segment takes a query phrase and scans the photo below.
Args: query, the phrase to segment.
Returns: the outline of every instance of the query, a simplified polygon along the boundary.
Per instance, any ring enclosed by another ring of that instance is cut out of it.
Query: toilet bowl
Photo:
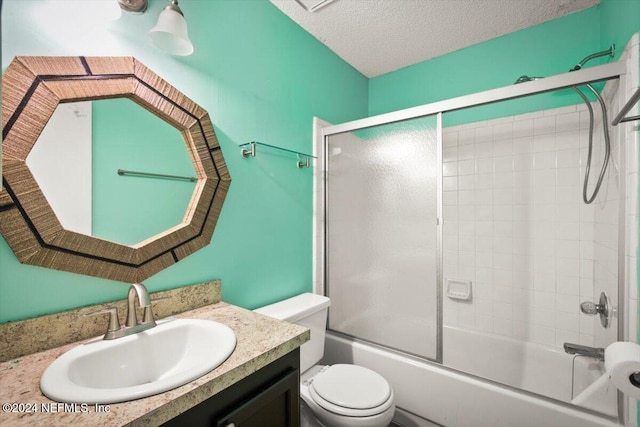
[[[361,366],[345,364],[339,364],[330,366],[315,365],[301,376],[301,384],[300,389],[301,397],[318,420],[325,426],[356,427],[371,427],[388,426],[393,417],[395,407],[393,391],[384,378],[375,372]]]
[[[392,387],[381,375],[365,367],[350,364],[318,365],[324,353],[325,327],[330,300],[324,296],[307,293],[257,309],[255,312],[308,327],[311,331],[311,340],[301,346],[300,352],[301,364],[300,396],[313,415],[316,423],[328,427],[387,427],[392,420],[395,409],[395,400]]]

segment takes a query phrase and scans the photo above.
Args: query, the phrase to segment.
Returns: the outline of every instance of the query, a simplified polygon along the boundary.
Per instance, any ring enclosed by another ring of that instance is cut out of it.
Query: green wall
[[[188,177],[194,177],[196,174],[181,133],[174,127],[127,98],[92,101],[92,157],[94,161],[92,168],[92,234],[97,237],[129,245],[134,245],[177,225],[182,222],[195,188],[195,182],[186,180],[154,178],[131,175],[118,175],[118,169]]]
[[[628,41],[633,34],[640,31],[640,2],[637,0],[601,0],[600,9],[601,48],[607,48],[609,44],[614,43],[618,46],[616,57],[617,59]]]
[[[150,10],[143,15],[126,14],[105,28],[65,15],[49,19],[54,13],[45,0],[5,0],[2,5],[2,68],[16,55],[134,55],[209,111],[234,180],[211,245],[144,282],[154,291],[216,278],[223,279],[223,300],[252,308],[311,288],[311,224],[312,170],[297,170],[294,158],[266,149],[250,160],[240,158],[237,145],[254,139],[305,152],[311,151],[311,118],[315,116],[337,123],[507,85],[521,75],[548,75],[565,72],[586,55],[616,43],[618,55],[631,35],[640,29],[640,2],[633,0],[602,0],[602,5],[368,80],[291,21],[266,0],[189,0],[181,3],[196,50],[192,56],[185,58],[167,56],[150,45],[145,32],[152,27],[165,1],[150,0]],[[107,300],[125,297],[127,284],[19,264],[5,242],[0,237],[0,323]],[[575,103],[575,98],[558,96],[551,103]],[[464,116],[447,115],[450,122],[466,120]],[[523,109],[537,110],[537,105],[523,105]],[[502,113],[488,110],[487,115]]]
[[[374,115],[510,85],[521,75],[536,76],[547,76],[566,72],[589,54],[608,49],[612,44],[616,44],[616,57],[590,61],[586,67],[617,59],[633,33],[640,31],[640,0],[603,0],[599,6],[553,20],[426,61],[371,79],[369,85],[369,114]],[[444,126],[529,112],[547,108],[580,103],[580,99],[568,89],[551,94],[540,95],[446,114],[444,118]]]
[[[82,16],[81,11],[66,14],[49,6],[54,2],[42,0],[4,0],[2,4],[2,69],[17,55],[133,55],[207,110],[211,117],[233,180],[211,244],[172,267],[146,280],[145,284],[153,291],[220,278],[223,282],[223,300],[251,308],[312,289],[312,169],[297,169],[295,157],[265,150],[258,152],[257,158],[243,159],[239,154],[238,144],[256,140],[304,152],[311,152],[312,116],[318,116],[333,123],[365,117],[367,113],[368,80],[294,23],[266,0],[190,0],[179,3],[188,22],[196,53],[186,58],[168,56],[149,44],[146,33],[154,24],[166,1],[150,0],[150,9],[144,14],[126,14],[106,26]],[[0,323],[125,297],[128,284],[20,264],[4,240],[0,236]],[[158,153],[157,164],[168,160]]]
[[[582,58],[600,48],[599,25],[599,8],[591,8],[586,10],[516,32],[408,67],[370,80],[369,111],[372,115],[456,97],[512,84],[521,75],[544,76],[566,72]]]

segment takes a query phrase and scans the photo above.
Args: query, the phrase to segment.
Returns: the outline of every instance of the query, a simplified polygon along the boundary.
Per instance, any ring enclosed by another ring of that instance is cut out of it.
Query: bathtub
[[[382,374],[393,386],[400,412],[406,426],[432,426],[431,422],[448,427],[620,427],[613,419],[617,413],[615,390],[605,399],[599,399],[600,406],[588,408],[597,412],[585,412],[568,405],[603,374],[602,363],[590,358],[573,356],[550,347],[503,337],[444,326],[443,331],[443,354],[446,367],[344,337],[328,330],[323,363],[352,363],[368,367]],[[461,374],[456,369],[469,373],[475,376]],[[542,394],[557,400],[540,396]]]

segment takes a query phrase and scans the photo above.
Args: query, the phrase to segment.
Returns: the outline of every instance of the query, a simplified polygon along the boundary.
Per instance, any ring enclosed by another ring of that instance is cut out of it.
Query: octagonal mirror
[[[20,261],[24,263],[128,282],[140,281],[173,264],[209,243],[231,180],[207,112],[132,57],[16,57],[3,75],[3,190],[0,194],[0,231]],[[80,123],[81,133],[100,136],[99,141],[84,137],[71,136],[69,122],[63,122],[63,133],[55,129],[56,116],[66,113],[69,121]],[[90,181],[88,202],[74,186]],[[83,216],[88,219],[81,225],[71,224]],[[89,152],[88,159],[80,159],[78,152]],[[64,146],[77,137],[75,148]],[[86,114],[91,116],[88,133],[86,129]],[[118,168],[136,173],[117,174]],[[79,201],[80,207],[69,203]]]

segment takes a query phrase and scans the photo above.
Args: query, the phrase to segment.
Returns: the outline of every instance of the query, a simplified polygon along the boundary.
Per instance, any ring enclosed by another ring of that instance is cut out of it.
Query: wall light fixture
[[[187,56],[192,54],[194,50],[193,45],[188,36],[187,25],[177,0],[169,0],[169,5],[165,7],[159,16],[156,26],[149,31],[149,37],[156,46],[167,53],[180,56]]]
[[[188,36],[187,25],[183,13],[179,7],[177,0],[168,0],[169,5],[164,8],[160,14],[157,23],[149,32],[149,37],[153,44],[160,49],[172,55],[185,56],[191,55],[194,50],[193,45]],[[148,0],[117,0],[121,9],[128,12],[143,13],[147,10],[148,4]]]

